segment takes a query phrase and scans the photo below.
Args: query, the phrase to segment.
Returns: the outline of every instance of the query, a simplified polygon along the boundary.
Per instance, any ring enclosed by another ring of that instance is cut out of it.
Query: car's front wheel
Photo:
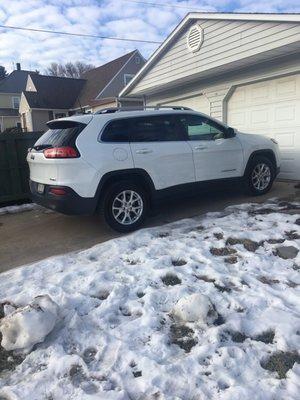
[[[246,178],[247,187],[249,192],[254,195],[262,195],[266,193],[271,189],[273,182],[275,178],[275,171],[273,163],[266,157],[261,156],[257,156],[251,161]]]
[[[119,232],[130,232],[135,230],[143,224],[148,210],[148,200],[147,195],[144,189],[135,183],[125,181],[112,185],[109,189],[104,200],[104,216],[106,221],[110,227]]]

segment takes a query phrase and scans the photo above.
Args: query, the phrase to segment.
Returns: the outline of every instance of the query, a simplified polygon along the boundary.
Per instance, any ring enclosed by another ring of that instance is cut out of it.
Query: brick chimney
[[[16,70],[19,71],[21,70],[21,64],[20,63],[16,63]]]

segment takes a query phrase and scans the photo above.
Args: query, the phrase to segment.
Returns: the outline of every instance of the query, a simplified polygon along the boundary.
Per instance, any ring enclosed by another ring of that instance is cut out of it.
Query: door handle
[[[154,150],[146,149],[140,149],[135,151],[137,152],[135,153],[140,154],[146,154],[154,152],[152,151]]]
[[[198,150],[203,150],[208,148],[205,146],[198,145],[200,146],[195,146],[195,148],[193,149]]]

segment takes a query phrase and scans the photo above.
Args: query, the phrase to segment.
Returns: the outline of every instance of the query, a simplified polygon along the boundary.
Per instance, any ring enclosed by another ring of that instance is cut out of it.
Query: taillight
[[[46,158],[77,158],[80,156],[78,152],[75,148],[68,146],[64,147],[57,147],[49,148],[44,150],[43,153]]]
[[[49,189],[49,191],[51,194],[58,195],[60,196],[65,195],[67,194],[67,190],[63,188],[57,187],[53,187]]]

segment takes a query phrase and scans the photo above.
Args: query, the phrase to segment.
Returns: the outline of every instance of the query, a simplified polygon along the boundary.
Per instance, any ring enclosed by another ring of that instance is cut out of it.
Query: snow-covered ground
[[[101,244],[85,251],[50,258],[0,275],[0,302],[6,302],[4,310],[7,315],[13,312],[15,306],[27,306],[36,296],[47,295],[59,306],[57,321],[54,328],[42,343],[36,344],[27,354],[7,353],[1,348],[0,359],[11,365],[11,370],[0,372],[0,398],[29,400],[93,399],[142,400],[259,399],[263,400],[300,399],[300,368],[298,350],[300,346],[300,251],[300,216],[296,209],[300,206],[273,201],[264,205],[246,204],[226,209],[224,213],[213,213],[156,228],[142,230],[130,235]],[[188,297],[189,303],[181,299],[192,294],[203,295]],[[189,318],[183,317],[192,303]]]

